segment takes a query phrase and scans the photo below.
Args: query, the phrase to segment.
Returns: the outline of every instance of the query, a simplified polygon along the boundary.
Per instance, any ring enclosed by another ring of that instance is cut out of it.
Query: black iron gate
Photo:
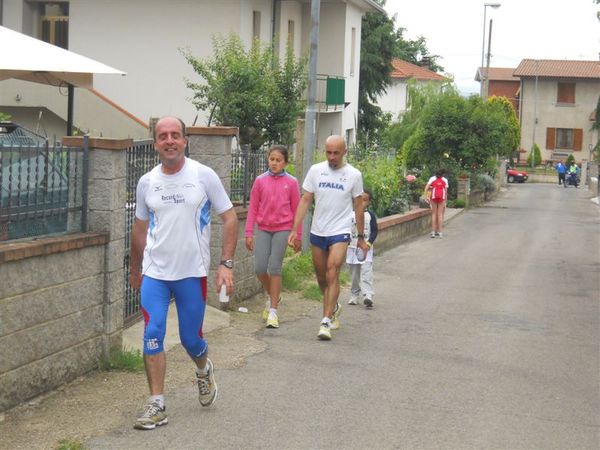
[[[140,308],[140,300],[139,291],[133,289],[129,283],[130,259],[129,255],[131,242],[131,230],[135,219],[136,189],[139,178],[154,167],[159,163],[159,159],[153,145],[153,139],[134,141],[134,145],[126,150],[126,195],[125,218],[125,231],[124,276],[124,326],[130,325],[138,319],[141,313]]]

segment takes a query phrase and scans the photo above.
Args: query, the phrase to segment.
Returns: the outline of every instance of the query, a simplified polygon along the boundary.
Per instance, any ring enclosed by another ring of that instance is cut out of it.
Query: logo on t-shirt
[[[185,199],[183,195],[181,194],[172,194],[168,195],[161,195],[161,199],[164,205],[165,204],[181,204],[185,203]]]
[[[339,183],[329,182],[319,182],[319,188],[333,189],[338,190],[344,191],[345,190],[343,185]]]

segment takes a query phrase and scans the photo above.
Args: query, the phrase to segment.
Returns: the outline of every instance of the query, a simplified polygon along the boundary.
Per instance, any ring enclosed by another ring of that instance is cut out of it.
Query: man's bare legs
[[[164,394],[164,383],[166,371],[166,356],[164,351],[154,355],[144,355],[144,362],[151,396]],[[206,354],[199,358],[191,358],[199,369],[205,369],[208,355]]]
[[[323,317],[332,317],[334,311],[336,306],[340,291],[339,274],[343,263],[345,259],[348,243],[342,242],[331,245],[328,250],[324,250],[316,246],[312,246],[312,255],[318,284],[323,294]]]

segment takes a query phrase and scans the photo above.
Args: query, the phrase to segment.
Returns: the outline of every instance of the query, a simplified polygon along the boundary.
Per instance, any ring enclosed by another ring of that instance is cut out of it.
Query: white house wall
[[[206,113],[198,113],[190,100],[194,93],[184,85],[186,79],[197,82],[201,81],[181,53],[180,49],[188,49],[195,57],[204,58],[212,55],[212,37],[216,35],[226,37],[233,32],[237,33],[245,44],[251,44],[253,29],[253,11],[261,11],[260,37],[264,41],[270,41],[273,29],[273,0],[205,0],[162,2],[155,0],[69,0],[69,50],[76,52],[127,72],[125,78],[99,74],[94,77],[95,89],[136,117],[145,122],[151,118],[169,114],[179,116],[188,124],[206,125]],[[327,113],[337,116],[321,120],[332,125],[319,132],[318,143],[332,133],[344,134],[348,130],[354,130],[358,111],[358,85],[360,54],[360,39],[362,10],[352,2],[321,2],[318,74],[344,76],[346,82],[346,101],[350,105],[341,112]],[[310,43],[310,2],[295,0],[283,0],[277,4],[281,15],[276,31],[287,37],[288,20],[293,20],[295,25],[295,49],[297,56],[308,55]],[[4,0],[4,24],[10,28],[36,36],[37,17],[32,3],[21,0]],[[356,29],[355,67],[352,75],[350,69],[352,27]],[[85,109],[75,105],[75,124],[86,122],[81,116]],[[286,46],[283,41],[280,51]]]
[[[542,155],[542,160],[550,160],[554,151],[567,151],[560,149],[550,150],[546,149],[546,128],[578,128],[583,129],[582,151],[572,151],[575,158],[579,163],[582,159],[590,160],[590,151],[595,142],[595,134],[590,129],[592,123],[589,119],[590,114],[595,110],[600,92],[600,81],[576,80],[575,106],[556,106],[558,80],[538,79],[537,100],[535,94],[535,79],[522,79],[521,90],[521,147],[530,153],[534,140],[534,109],[537,103],[537,113],[538,122],[535,128],[535,141],[540,148]]]
[[[405,79],[393,79],[391,84],[384,93],[378,96],[376,103],[384,112],[391,114],[393,120],[399,120],[399,115],[405,113],[407,106],[407,84]]]
[[[180,48],[187,49],[196,57],[209,57],[212,53],[212,36],[226,37],[232,32],[238,33],[244,42],[249,43],[252,38],[252,10],[259,10],[261,14],[261,36],[270,37],[271,2],[267,0],[242,1],[234,0],[184,2],[172,2],[168,3],[143,0],[116,1],[72,0],[70,4],[69,46],[72,51],[81,53],[127,72],[127,77],[95,76],[95,88],[142,120],[170,114],[179,116],[188,124],[195,120],[197,111],[190,101],[193,92],[185,86],[185,79],[201,81],[181,54]],[[204,124],[205,115],[201,115],[196,124]],[[117,42],[127,43],[123,48],[119,48]],[[112,37],[106,37],[106,33],[112,33]]]
[[[286,50],[286,44],[288,32],[288,23],[290,20],[294,22],[294,40],[293,44],[294,54],[297,59],[303,56],[308,57],[308,50],[304,53],[302,48],[303,30],[303,9],[301,4],[294,0],[280,1],[280,22],[278,30],[278,34],[280,37],[280,58],[284,59]],[[308,17],[308,22],[310,22],[310,14]]]

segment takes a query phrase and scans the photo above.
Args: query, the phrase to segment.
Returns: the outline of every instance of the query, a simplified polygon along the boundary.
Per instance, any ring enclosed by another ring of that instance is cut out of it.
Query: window
[[[573,129],[566,129],[556,128],[556,149],[573,149]]]
[[[583,133],[583,129],[546,128],[546,148],[549,150],[570,150],[579,151],[582,149]]]
[[[356,57],[356,29],[354,26],[351,31],[351,48],[350,69],[350,76],[354,76],[355,71]]]
[[[261,18],[261,12],[259,11],[253,11],[253,28],[252,30],[254,39],[260,39]]]
[[[288,38],[287,43],[289,47],[293,50],[294,50],[295,27],[295,24],[293,20],[288,20]]]
[[[41,35],[41,40],[60,47],[66,49],[68,48],[68,27],[69,21],[68,12],[69,5],[67,2],[39,3],[39,8],[41,19],[40,29]]]
[[[575,104],[575,83],[563,83],[559,82],[557,90],[557,103],[568,104]]]

